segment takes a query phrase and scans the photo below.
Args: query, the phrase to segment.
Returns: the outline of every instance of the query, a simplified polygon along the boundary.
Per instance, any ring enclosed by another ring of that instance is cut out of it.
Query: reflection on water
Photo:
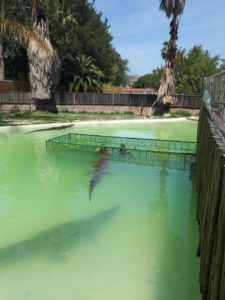
[[[198,283],[198,260],[195,256],[197,240],[197,227],[195,223],[195,188],[187,170],[179,170],[175,168],[167,168],[168,162],[146,165],[139,165],[111,159],[108,165],[110,176],[105,176],[92,195],[92,203],[88,200],[90,179],[93,171],[93,164],[96,160],[96,153],[81,153],[74,151],[47,152],[44,143],[48,138],[69,132],[73,129],[62,131],[46,131],[27,134],[16,132],[0,138],[0,291],[1,299],[12,300],[91,300],[196,300],[200,299]],[[195,128],[190,128],[187,122],[179,125],[155,125],[151,128],[146,125],[131,126],[123,125],[113,126],[81,127],[76,131],[100,134],[135,135],[139,133],[147,137],[159,138],[167,134],[170,139],[175,131],[178,137],[181,131],[186,139],[193,140]]]

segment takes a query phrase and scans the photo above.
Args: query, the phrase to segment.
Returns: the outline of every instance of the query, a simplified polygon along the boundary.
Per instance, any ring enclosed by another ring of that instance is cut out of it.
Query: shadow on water
[[[94,236],[100,228],[116,214],[121,207],[117,206],[103,211],[90,218],[72,222],[61,224],[45,231],[43,231],[31,238],[11,245],[0,249],[0,266],[1,266],[13,263],[18,263],[32,259],[38,256],[45,256],[56,261],[61,261],[69,255],[69,251],[83,242],[88,242],[92,241]]]

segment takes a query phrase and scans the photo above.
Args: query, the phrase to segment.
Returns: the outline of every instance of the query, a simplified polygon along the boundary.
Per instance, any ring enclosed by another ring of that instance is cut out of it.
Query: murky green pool
[[[197,227],[195,221],[195,192],[189,172],[180,170],[166,168],[164,164],[155,166],[136,165],[124,162],[109,161],[109,174],[96,186],[90,203],[88,199],[88,189],[96,154],[67,151],[46,151],[44,140],[69,132],[115,135],[121,136],[187,140],[191,141],[195,140],[197,123],[189,121],[185,122],[126,125],[76,126],[70,130],[38,132],[26,134],[19,130],[8,131],[0,134],[0,299],[9,300],[127,300],[190,300],[200,299],[198,283],[198,260],[195,256],[197,244]]]

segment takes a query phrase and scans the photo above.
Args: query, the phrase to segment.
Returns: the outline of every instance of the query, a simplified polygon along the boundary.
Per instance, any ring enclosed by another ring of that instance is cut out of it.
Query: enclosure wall
[[[200,287],[203,300],[212,300],[225,299],[225,216],[225,168],[224,164],[225,160],[225,146],[223,136],[224,124],[220,122],[215,113],[203,106],[201,111],[198,132],[197,155],[197,191],[198,195],[197,216],[200,232],[200,236],[198,253],[200,256]]]

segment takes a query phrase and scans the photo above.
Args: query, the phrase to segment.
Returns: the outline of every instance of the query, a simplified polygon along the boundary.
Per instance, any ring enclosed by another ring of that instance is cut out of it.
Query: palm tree
[[[47,12],[47,6],[43,4],[41,0],[33,0],[32,12],[32,16],[33,32],[42,40],[43,40],[48,50],[49,51],[45,51],[37,45],[34,39],[31,39],[28,44],[27,54],[28,54],[30,74],[30,80],[32,95],[33,98],[42,100],[51,99],[51,87],[53,83],[54,78],[59,62],[58,57],[54,51],[49,38],[48,22],[47,17],[46,10]],[[49,59],[49,52],[54,59]]]
[[[166,40],[163,44],[163,48],[161,50],[161,56],[163,60],[167,61],[167,58],[169,46],[169,42],[167,41]]]
[[[47,61],[49,61],[49,64],[57,63],[58,59],[56,52],[50,47],[48,42],[41,36],[34,31],[31,31],[22,25],[16,22],[0,17],[0,33],[6,34],[26,48],[28,52],[29,61],[36,60],[36,66],[33,62],[33,70],[30,70],[30,72],[36,74],[41,71],[39,70],[42,66],[40,65],[42,60]],[[33,80],[31,80],[31,86],[37,87],[37,83]],[[45,72],[42,73],[43,77],[42,80],[44,80]],[[36,77],[37,80],[41,80],[37,75]],[[43,99],[47,99],[47,97]]]
[[[3,37],[2,39],[3,35],[1,33],[0,36],[0,80],[4,80],[5,75],[4,72],[4,60],[3,43]],[[0,14],[1,17],[4,17],[4,10],[5,2],[6,1],[2,0]]]
[[[170,25],[170,39],[169,44],[165,45],[168,49],[166,53],[164,52],[163,54],[166,61],[165,71],[161,79],[161,83],[160,87],[158,91],[158,97],[164,104],[173,102],[172,96],[175,91],[175,76],[176,56],[177,44],[178,34],[179,18],[183,12],[185,5],[185,0],[160,0],[160,10],[164,11],[169,19],[172,18]]]
[[[103,86],[101,80],[103,76],[103,74],[99,68],[95,65],[93,59],[88,56],[82,55],[77,57],[76,56],[77,69],[76,67],[75,75],[73,80],[69,85],[69,89],[70,91],[81,92],[85,92],[85,93],[89,91],[96,92],[102,92]]]
[[[0,32],[2,35],[6,34],[19,43],[24,46],[27,51],[30,74],[30,82],[33,99],[51,99],[51,88],[54,77],[54,72],[57,68],[59,62],[57,54],[53,49],[49,39],[46,11],[42,2],[47,2],[49,1],[32,0],[32,14],[33,30],[30,30],[18,22],[14,22],[5,18],[4,13],[4,1],[2,2],[0,18]],[[3,63],[3,56],[0,48],[0,63]],[[0,64],[0,74],[3,69],[4,65]],[[1,38],[0,40],[0,45],[1,47]]]

